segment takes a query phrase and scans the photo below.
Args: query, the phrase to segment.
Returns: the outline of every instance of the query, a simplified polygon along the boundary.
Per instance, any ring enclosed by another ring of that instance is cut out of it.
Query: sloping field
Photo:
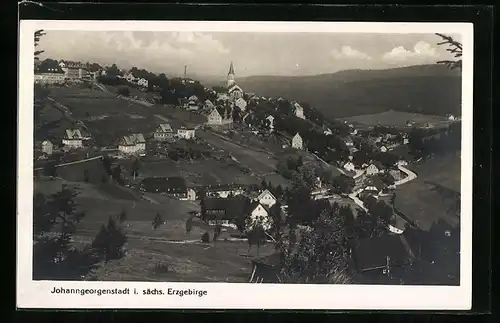
[[[140,177],[163,177],[180,176],[184,178],[189,185],[204,185],[220,183],[221,184],[247,184],[260,183],[256,178],[243,172],[239,164],[231,160],[225,161],[218,161],[210,159],[206,160],[193,162],[180,162],[178,163],[168,160],[156,162],[143,163],[140,167]],[[126,162],[127,168],[130,168],[130,163]]]
[[[460,200],[458,193],[460,192],[460,158],[456,155],[439,157],[417,164],[412,169],[419,175],[416,179],[406,184],[399,186],[396,192],[395,207],[407,217],[419,226],[422,230],[429,230],[434,222],[442,220],[453,226],[459,225],[460,221],[457,211]]]
[[[411,121],[415,123],[416,126],[423,125],[427,123],[433,124],[436,127],[448,125],[450,122],[445,117],[441,116],[428,115],[413,113],[390,110],[382,113],[361,115],[339,119],[349,123],[370,126],[378,125],[385,126],[391,126],[401,128],[405,127],[407,121]]]

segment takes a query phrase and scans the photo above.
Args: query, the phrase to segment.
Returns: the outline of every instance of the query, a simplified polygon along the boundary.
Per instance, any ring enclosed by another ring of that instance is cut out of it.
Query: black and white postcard
[[[471,309],[472,268],[472,121],[473,26],[465,23],[380,23],[141,21],[65,21],[21,20],[20,25],[18,133],[17,304],[20,308],[277,309]]]

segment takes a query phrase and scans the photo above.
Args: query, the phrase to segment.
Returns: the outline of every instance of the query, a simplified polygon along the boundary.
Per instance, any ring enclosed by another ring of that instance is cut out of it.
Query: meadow
[[[396,193],[395,207],[423,230],[429,230],[435,221],[442,220],[453,226],[458,226],[460,222],[460,218],[456,213],[458,204],[460,201],[460,179],[461,175],[460,168],[460,153],[441,156],[437,156],[425,161],[408,166],[408,168],[416,172],[418,177],[412,181],[397,187]]]
[[[270,244],[248,250],[248,244],[243,241],[225,241],[235,230],[229,229],[222,233],[218,241],[209,243],[201,243],[201,236],[205,231],[212,235],[213,230],[195,217],[192,230],[186,233],[186,221],[191,211],[199,211],[199,205],[195,202],[181,201],[155,194],[146,194],[150,201],[143,200],[120,200],[102,193],[92,184],[63,181],[36,181],[35,190],[49,194],[58,191],[64,184],[77,187],[79,194],[75,199],[78,210],[86,211],[86,215],[77,226],[77,231],[73,238],[73,244],[80,245],[90,243],[102,225],[107,223],[109,216],[116,216],[124,210],[128,216],[122,227],[127,235],[128,241],[124,247],[127,251],[124,258],[104,264],[96,271],[97,280],[120,281],[143,281],[230,282],[246,282],[251,272],[250,260],[256,257],[269,255],[274,252],[274,246]],[[157,230],[152,228],[152,221],[158,213],[162,215],[164,222]]]
[[[430,115],[390,110],[384,112],[373,114],[367,114],[354,116],[340,119],[340,120],[345,121],[354,125],[369,126],[373,126],[378,125],[390,127],[402,128],[406,127],[406,122],[411,121],[415,123],[415,126],[420,126],[429,123],[436,127],[447,126],[450,122],[443,116]]]

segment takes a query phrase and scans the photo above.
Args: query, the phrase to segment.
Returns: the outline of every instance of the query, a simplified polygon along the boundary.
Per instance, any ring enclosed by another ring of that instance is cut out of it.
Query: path
[[[326,166],[331,167],[333,166],[334,167],[343,175],[346,175],[345,171],[341,168],[330,164],[316,154],[315,153],[311,153],[314,157],[326,165]]]
[[[91,138],[91,133],[90,129],[84,124],[84,122],[78,119],[73,117],[71,112],[69,108],[56,100],[50,97],[46,98],[53,103],[54,107],[63,113],[64,117],[66,117],[69,121],[74,122],[82,126],[88,133]]]
[[[93,157],[89,158],[88,158],[81,160],[55,165],[55,167],[62,167],[77,164],[86,162],[98,159],[100,159],[104,156],[101,155]],[[44,168],[42,167],[38,167],[40,168],[36,168],[33,170],[41,170]]]
[[[196,244],[209,245],[201,241],[201,239],[197,239],[181,240],[177,239],[173,240],[169,240],[165,238],[148,236],[127,233],[127,239],[145,240],[158,242],[172,244]],[[229,237],[220,241],[239,242],[247,242],[247,239],[240,238],[236,238]],[[78,231],[76,235],[77,236],[82,233],[86,233],[95,234],[95,231],[91,230],[87,230],[83,229]],[[75,242],[82,242],[84,241],[76,241],[75,238]],[[126,222],[125,225],[126,227]]]
[[[413,180],[416,178],[417,178],[417,174],[416,174],[408,169],[400,165],[398,165],[398,169],[403,172],[407,175],[406,177],[400,180],[395,182],[394,185],[397,186],[404,184]]]

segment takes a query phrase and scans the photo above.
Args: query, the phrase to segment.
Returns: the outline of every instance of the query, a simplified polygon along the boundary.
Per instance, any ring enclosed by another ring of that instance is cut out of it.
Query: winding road
[[[407,175],[406,177],[394,183],[394,186],[398,186],[409,182],[417,178],[417,174],[400,165],[398,165],[398,169],[403,172]],[[361,208],[366,212],[369,210],[364,206],[364,204],[358,197],[358,196],[363,190],[364,189],[360,189],[348,195],[350,199],[351,199]],[[392,232],[398,234],[402,234],[404,231],[400,229],[396,228],[391,225],[388,225],[388,229]]]

